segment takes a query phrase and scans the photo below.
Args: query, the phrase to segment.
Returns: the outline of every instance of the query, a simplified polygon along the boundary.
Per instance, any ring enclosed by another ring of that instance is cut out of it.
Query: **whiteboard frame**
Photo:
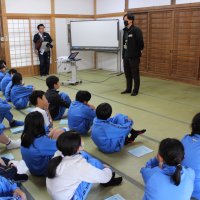
[[[71,36],[70,46],[71,50],[78,50],[95,51],[100,51],[107,52],[105,51],[114,52],[118,52],[120,49],[120,36],[119,23],[119,19],[107,19],[103,20],[74,20],[70,21],[70,38]],[[87,21],[117,21],[117,35],[118,43],[118,47],[104,47],[100,46],[102,47],[96,46],[97,47],[91,46],[93,47],[87,46],[72,46],[72,35],[71,26],[71,22],[85,22]]]

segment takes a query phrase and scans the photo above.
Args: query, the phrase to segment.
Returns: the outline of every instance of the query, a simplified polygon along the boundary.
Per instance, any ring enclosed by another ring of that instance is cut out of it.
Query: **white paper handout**
[[[13,134],[22,133],[24,129],[24,126],[18,126],[20,127],[12,128],[10,130]]]
[[[106,200],[125,200],[121,195],[117,194],[115,195],[114,195],[110,197],[105,199]]]
[[[141,146],[140,146],[136,148],[129,150],[128,152],[133,155],[137,157],[140,157],[152,152],[153,152],[153,150],[143,145]]]
[[[61,120],[60,120],[59,124],[62,125],[68,125],[68,120],[67,119],[63,119]]]
[[[0,157],[4,157],[10,160],[14,160],[14,155],[12,153],[9,153],[5,154],[1,154]]]

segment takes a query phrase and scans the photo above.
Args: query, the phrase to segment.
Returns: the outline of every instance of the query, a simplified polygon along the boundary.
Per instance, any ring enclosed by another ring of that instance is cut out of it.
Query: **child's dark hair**
[[[12,78],[12,86],[16,85],[20,85],[22,81],[22,77],[21,73],[15,73]]]
[[[181,163],[184,158],[184,147],[182,143],[179,140],[171,138],[167,138],[163,140],[162,140],[159,146],[159,153],[162,158],[163,158],[164,162],[165,163],[170,166],[174,166],[177,168],[172,176],[172,178],[176,186],[177,186],[180,184],[181,178],[181,172],[182,168]]]
[[[15,73],[12,78],[12,83],[11,88],[9,92],[9,96],[14,85],[20,85],[22,82],[22,77],[21,73]]]
[[[38,31],[40,27],[45,27],[44,24],[39,24],[37,27]]]
[[[54,178],[56,174],[56,170],[58,166],[62,160],[62,157],[63,156],[70,156],[74,155],[76,154],[78,150],[81,145],[81,138],[80,134],[74,131],[69,131],[62,133],[58,138],[56,144],[58,150],[62,152],[62,155],[60,156],[55,157],[49,161],[47,171],[47,177],[50,178]]]
[[[198,113],[193,117],[191,125],[192,130],[190,136],[193,136],[195,134],[200,134],[200,113]]]
[[[85,91],[81,90],[77,92],[76,97],[75,96],[76,101],[82,102],[82,103],[86,101],[87,103],[91,98],[91,93],[87,91]]]
[[[9,74],[13,74],[17,73],[17,70],[12,68],[12,70],[11,68],[8,72]]]
[[[0,67],[1,69],[3,65],[6,65],[6,61],[2,59],[0,61]]]
[[[49,89],[54,89],[54,84],[57,84],[59,82],[59,78],[55,76],[51,75],[53,76],[49,76],[46,80],[46,84]]]
[[[26,117],[25,120],[24,130],[21,136],[21,146],[26,147],[24,148],[29,148],[32,144],[34,145],[34,139],[42,136],[46,134],[45,131],[44,119],[42,114],[39,112],[37,111],[29,113]]]
[[[45,92],[40,90],[35,90],[35,92],[34,90],[30,96],[29,95],[29,100],[32,105],[36,106],[37,104],[37,100],[38,98],[42,99],[42,98],[45,94]]]
[[[96,114],[97,118],[102,120],[106,120],[111,117],[112,113],[112,108],[110,104],[106,103],[103,103],[99,105],[98,106],[96,109]]]

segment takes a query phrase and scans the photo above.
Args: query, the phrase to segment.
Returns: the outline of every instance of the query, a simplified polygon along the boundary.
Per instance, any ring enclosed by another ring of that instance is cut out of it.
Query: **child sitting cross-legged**
[[[89,104],[89,102],[91,98],[91,93],[87,91],[78,91],[76,95],[76,97],[75,101],[72,102],[68,111],[68,123],[70,130],[74,130],[78,132],[82,135],[86,135],[90,129],[91,125],[92,127],[93,119],[96,117],[95,108],[93,105]]]
[[[135,130],[132,128],[133,124],[133,121],[127,116],[122,114],[118,114],[113,117],[111,117],[112,113],[112,108],[110,104],[106,103],[102,103],[97,107],[96,112],[96,116],[98,116],[94,119],[91,133],[91,137],[93,141],[97,146],[100,151],[107,153],[111,153],[120,151],[126,144],[134,142],[137,137],[147,131],[145,129],[141,130]]]
[[[92,186],[92,183],[101,183],[102,186],[112,186],[119,185],[122,181],[122,177],[115,178],[115,173],[111,171],[109,167],[103,164],[98,160],[94,158],[84,151],[83,150],[83,145],[80,134],[71,130],[60,135],[56,143],[57,147],[59,151],[55,153],[55,157],[51,160],[49,162],[47,173],[46,186],[47,184],[47,190],[51,197],[55,200],[72,200],[85,200]]]

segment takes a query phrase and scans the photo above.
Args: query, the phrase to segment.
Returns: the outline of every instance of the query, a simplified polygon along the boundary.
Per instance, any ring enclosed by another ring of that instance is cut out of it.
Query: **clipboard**
[[[47,44],[50,42],[47,42],[43,41],[41,45],[40,50],[39,50],[41,55],[45,52],[49,50],[51,48],[47,47]]]

